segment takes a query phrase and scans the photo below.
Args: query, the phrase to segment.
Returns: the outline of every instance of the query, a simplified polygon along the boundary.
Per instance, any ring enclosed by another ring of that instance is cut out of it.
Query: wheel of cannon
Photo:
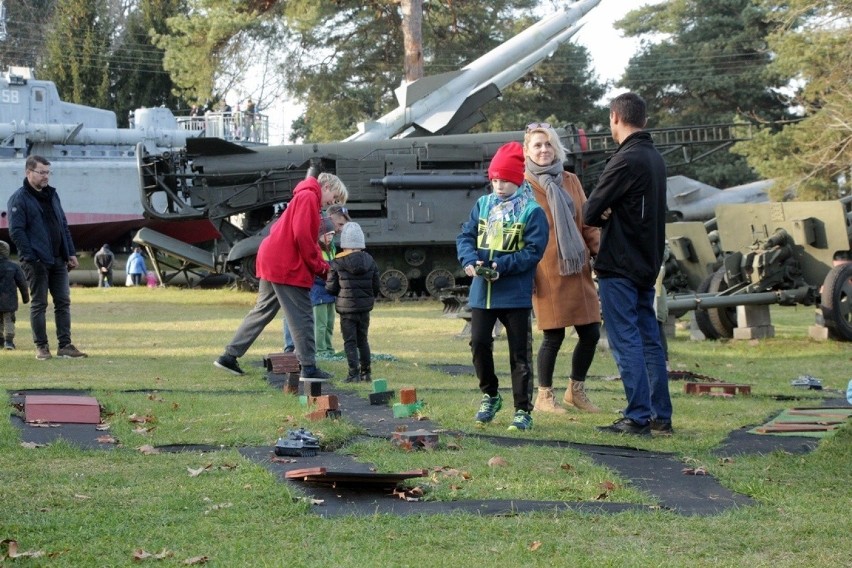
[[[256,256],[252,255],[246,257],[241,260],[241,269],[242,279],[249,288],[256,290],[259,285],[259,279],[256,273]]]
[[[833,267],[825,278],[820,298],[820,308],[822,312],[825,324],[832,338],[845,341],[852,341],[852,291],[852,262]]]
[[[716,308],[707,310],[707,316],[713,328],[720,338],[733,338],[733,331],[737,324],[736,307],[729,308]],[[720,267],[710,278],[708,292],[713,293],[720,293],[727,289],[726,272],[724,267]]]
[[[409,284],[408,279],[404,273],[396,269],[388,269],[380,277],[380,291],[386,298],[394,300],[402,297],[408,290]]]
[[[707,340],[715,340],[720,338],[714,327],[710,321],[708,311],[703,309],[697,309],[694,311],[695,317],[695,321],[699,329],[704,335]],[[707,293],[712,279],[714,275],[712,274],[703,280],[696,291],[699,294]]]
[[[445,289],[455,286],[455,279],[453,275],[449,270],[443,269],[435,269],[427,275],[425,283],[426,289],[430,296],[437,299]]]

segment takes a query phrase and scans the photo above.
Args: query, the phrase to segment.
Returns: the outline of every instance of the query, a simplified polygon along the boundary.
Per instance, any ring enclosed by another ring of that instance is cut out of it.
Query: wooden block
[[[394,399],[394,391],[387,391],[369,393],[369,400],[371,405],[384,405],[388,404],[390,400]]]
[[[270,353],[263,359],[264,367],[270,372],[278,374],[283,374],[300,371],[300,365],[296,354],[291,352],[283,352],[281,353]]]
[[[710,383],[684,382],[684,392],[687,394],[706,394],[727,396],[732,396],[736,394],[751,395],[750,385],[746,385],[727,383]]]
[[[326,410],[315,410],[306,414],[305,417],[308,420],[313,421],[317,421],[322,420],[326,418]]]
[[[44,395],[26,395],[24,402],[26,422],[38,422],[100,424],[100,405],[94,397],[84,396]]]
[[[400,403],[405,404],[412,404],[417,402],[416,389],[412,388],[404,388],[400,390]]]
[[[323,395],[316,397],[311,396],[308,400],[308,406],[316,406],[318,410],[337,410],[339,406],[338,396],[334,395]]]
[[[379,393],[387,391],[387,379],[374,379],[372,382],[373,393]]]

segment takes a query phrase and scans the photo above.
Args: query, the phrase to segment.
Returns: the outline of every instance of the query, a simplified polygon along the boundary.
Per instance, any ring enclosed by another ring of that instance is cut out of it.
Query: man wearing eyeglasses
[[[17,248],[21,265],[27,278],[32,298],[30,316],[33,339],[36,346],[36,360],[46,360],[52,358],[46,330],[47,295],[49,291],[53,301],[58,345],[57,358],[82,358],[87,356],[71,343],[70,289],[68,272],[79,266],[66,217],[61,205],[56,189],[49,184],[50,162],[42,156],[32,155],[25,160],[26,176],[21,187],[9,198],[8,207],[10,236]]]

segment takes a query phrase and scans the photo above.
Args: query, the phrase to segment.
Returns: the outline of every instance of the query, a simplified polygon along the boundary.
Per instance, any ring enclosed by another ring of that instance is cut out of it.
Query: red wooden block
[[[318,410],[336,410],[340,407],[337,395],[323,395],[316,397],[310,397],[308,402],[309,406],[316,406]]]
[[[412,388],[404,388],[400,390],[400,404],[412,404],[417,402],[416,389]]]
[[[326,410],[315,410],[305,415],[305,419],[312,421],[317,421],[322,420],[326,418]]]
[[[94,397],[82,396],[50,395],[27,395],[24,402],[26,422],[78,423],[85,424],[100,424],[100,405]]]

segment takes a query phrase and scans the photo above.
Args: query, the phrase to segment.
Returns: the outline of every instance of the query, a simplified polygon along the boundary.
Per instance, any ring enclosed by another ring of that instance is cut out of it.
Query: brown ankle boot
[[[558,405],[555,399],[552,387],[538,387],[537,397],[534,403],[534,411],[547,413],[560,414],[565,414],[566,410]]]
[[[579,410],[591,413],[599,413],[600,409],[590,401],[586,394],[584,381],[576,381],[570,378],[569,385],[562,400],[566,405],[571,406]]]

